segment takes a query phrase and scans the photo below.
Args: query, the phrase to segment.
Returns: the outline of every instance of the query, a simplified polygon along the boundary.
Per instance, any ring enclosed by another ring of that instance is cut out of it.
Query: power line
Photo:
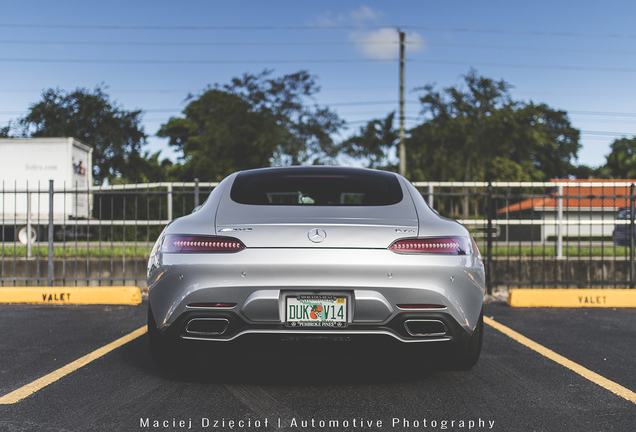
[[[183,60],[151,59],[147,60],[133,59],[129,60],[123,59],[55,59],[33,58],[0,58],[0,62],[9,63],[60,63],[65,64],[69,63],[84,64],[191,64],[195,65],[212,64],[291,64],[314,63],[332,64],[376,63],[394,63],[395,59],[311,59],[289,60],[282,59],[276,60]],[[406,59],[407,62],[419,63],[453,65],[472,66],[501,67],[532,69],[591,71],[616,72],[623,72],[632,73],[636,72],[636,68],[628,68],[593,66],[544,65],[501,63],[459,61],[424,59]]]
[[[404,29],[434,31],[480,33],[505,34],[544,36],[577,37],[610,38],[636,38],[636,34],[598,33],[551,31],[535,30],[520,30],[459,27],[415,26],[395,24],[396,25],[351,26],[340,25],[334,26],[244,26],[194,26],[190,25],[170,26],[130,25],[97,25],[75,24],[28,24],[0,23],[0,28],[27,28],[50,29],[71,29],[108,30],[161,30],[184,31],[206,30],[223,31],[236,31],[257,30],[261,31],[284,30],[365,30],[391,28],[396,28],[400,27]]]
[[[321,104],[329,107],[336,106],[362,106],[385,105],[397,105],[398,101],[396,100],[386,100],[382,101],[370,101],[352,102],[348,102],[325,104]],[[149,113],[180,112],[185,108],[181,107],[182,108],[159,108],[141,110],[145,113]],[[24,114],[29,111],[0,111],[0,115]],[[408,101],[405,101],[409,104],[419,104],[419,102],[412,100]]]
[[[579,130],[580,134],[588,137],[594,139],[602,139],[602,137],[617,137],[632,136],[636,137],[636,133],[632,133],[608,131],[595,131]],[[365,124],[378,119],[374,119],[370,120],[362,120],[346,121],[346,125],[350,126],[361,125]],[[421,121],[421,119],[414,117],[405,117],[410,122]],[[181,111],[179,110],[151,110],[154,112],[163,111],[161,112]],[[158,122],[164,122],[166,119],[153,119],[153,121]],[[0,121],[0,124],[9,124],[9,121]],[[10,113],[5,111],[0,111],[0,115],[5,113]],[[11,112],[17,114],[22,114],[25,112]],[[151,111],[150,109],[145,112]]]
[[[396,100],[384,100],[382,101],[372,101],[350,102],[332,103],[323,105],[330,107],[337,106],[360,106],[383,105],[387,105],[396,104],[399,102]],[[152,113],[163,112],[167,112],[182,111],[184,108],[163,108],[161,109],[154,109],[142,110],[145,112]],[[418,101],[411,100],[406,102],[410,104],[419,104]]]
[[[115,93],[169,93],[178,92],[185,93],[194,91],[190,88],[186,89],[116,89],[108,87],[110,92]],[[342,92],[343,90],[347,91],[368,90],[381,90],[394,89],[394,86],[353,86],[331,87],[321,87],[321,93],[335,91]],[[7,93],[14,92],[23,93],[41,92],[43,89],[26,89],[4,88],[0,88],[0,93]],[[414,90],[417,88],[414,87],[408,90]],[[580,93],[572,93],[578,95]]]
[[[605,131],[585,131],[581,130],[580,133],[586,135],[592,135],[613,136],[628,136],[626,135],[636,136],[636,133],[617,132]]]
[[[399,102],[396,100],[387,100],[383,101],[370,101],[354,102],[334,103],[325,105],[329,106],[349,106],[372,105],[395,104]],[[414,100],[410,100],[405,103],[414,104],[419,104],[419,102]]]
[[[152,42],[108,41],[62,41],[40,40],[0,40],[0,44],[17,44],[40,45],[74,45],[123,46],[226,46],[311,46],[322,45],[326,46],[341,45],[398,45],[398,41],[358,41],[336,42]],[[417,43],[411,42],[412,45],[420,45]]]
[[[583,53],[610,54],[622,54],[631,55],[636,54],[636,51],[632,50],[597,49],[579,48],[538,47],[522,46],[493,45],[475,44],[436,43],[434,42],[426,42],[425,45],[429,46],[450,47],[478,49],[498,49],[507,50],[530,51],[561,52]]]
[[[187,31],[205,30],[224,31],[235,31],[258,30],[266,31],[275,30],[351,30],[370,29],[397,28],[397,26],[385,25],[367,26],[190,26],[186,25],[174,26],[123,25],[97,25],[75,24],[18,24],[0,23],[0,28],[18,28],[73,29],[120,30],[164,30]]]
[[[517,91],[513,89],[512,93],[519,95],[531,95],[566,96],[591,97],[601,97],[605,99],[609,97],[618,98],[636,98],[636,95],[628,93],[612,93],[606,92],[600,93],[580,91],[580,92],[552,91],[528,91],[530,90]]]
[[[92,46],[215,46],[321,46],[373,45],[398,45],[399,41],[366,41],[362,40],[354,41],[322,42],[282,42],[278,41],[268,42],[257,41],[237,42],[159,42],[111,41],[59,40],[0,40],[0,44],[39,45],[69,45]],[[474,44],[440,43],[426,41],[423,45],[443,47],[481,49],[493,49],[527,51],[562,52],[609,54],[622,54],[629,55],[636,54],[635,50],[597,49],[519,46]],[[405,45],[422,45],[422,43],[405,41]]]
[[[144,60],[136,59],[132,60],[118,59],[65,59],[21,58],[0,58],[0,62],[16,63],[68,63],[91,64],[262,64],[266,63],[277,64],[308,63],[391,63],[395,60],[373,59],[314,59],[292,60],[193,60],[170,60],[160,59]]]
[[[515,91],[514,94],[525,95],[551,95],[572,96],[570,95],[593,97],[617,97],[636,98],[636,95],[625,93],[618,94],[616,93],[596,93],[574,92],[567,92]],[[187,93],[200,90],[187,89],[115,89],[109,88],[112,94],[132,94],[136,93],[145,94]],[[396,86],[344,86],[342,87],[322,87],[320,94],[336,91],[340,93],[344,91],[373,90],[393,90]],[[0,88],[0,93],[40,93],[44,89],[28,89]],[[576,114],[588,113],[593,114],[597,112],[589,111],[567,111]],[[408,91],[412,91],[417,90],[420,86],[409,88]],[[623,115],[623,113],[609,113],[606,115]],[[636,116],[636,113],[628,113],[624,115],[631,115]]]
[[[568,110],[563,110],[569,114],[586,115],[621,117],[636,117],[636,113],[612,112],[589,111],[575,110],[570,111]],[[397,100],[387,100],[383,101],[371,101],[355,102],[333,103],[321,104],[329,107],[336,106],[361,106],[384,105],[397,105]],[[179,108],[166,108],[150,109],[142,110],[146,113],[177,112],[183,111],[183,107]],[[29,111],[14,111],[0,111],[0,115],[24,114]],[[407,100],[406,103],[411,104],[419,104],[419,101]]]
[[[636,113],[631,113],[611,112],[589,111],[573,110],[572,111],[568,111],[567,110],[568,114],[587,115],[612,116],[636,117]]]
[[[456,61],[444,60],[437,60],[422,59],[418,60],[407,60],[411,62],[435,64],[474,66],[499,67],[505,67],[531,69],[567,70],[586,71],[620,72],[626,72],[631,73],[636,72],[636,68],[620,68],[596,66],[578,66],[556,65],[539,65],[523,64],[501,63],[479,62]]]
[[[545,36],[581,37],[608,38],[636,38],[636,34],[595,33],[573,32],[546,31],[534,30],[518,30],[496,29],[471,28],[463,27],[445,27],[423,26],[403,26],[404,28],[420,30],[447,31],[477,33],[510,34],[522,35]]]

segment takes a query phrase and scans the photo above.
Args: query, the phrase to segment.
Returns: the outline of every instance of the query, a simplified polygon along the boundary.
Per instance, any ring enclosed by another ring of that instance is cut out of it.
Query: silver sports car
[[[232,174],[216,187],[205,202],[190,215],[175,220],[166,227],[155,244],[148,265],[149,306],[148,325],[151,352],[155,362],[164,367],[174,366],[179,344],[187,340],[207,341],[221,351],[236,344],[280,340],[379,340],[418,350],[432,344],[445,346],[443,351],[456,368],[469,369],[477,362],[481,349],[483,332],[484,268],[478,249],[468,231],[457,222],[441,217],[427,205],[420,193],[404,178],[394,173],[360,168],[303,166],[249,170]]]

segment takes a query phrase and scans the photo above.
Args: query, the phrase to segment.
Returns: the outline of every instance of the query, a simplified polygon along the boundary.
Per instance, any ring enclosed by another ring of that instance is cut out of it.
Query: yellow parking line
[[[115,349],[133,340],[146,333],[147,327],[143,326],[127,335],[80,358],[48,374],[43,377],[24,386],[4,396],[0,397],[0,404],[13,404],[29,396],[37,391],[95,360]]]
[[[484,322],[525,346],[537,352],[547,358],[571,370],[585,378],[627,400],[636,403],[636,394],[630,390],[566,358],[543,346],[533,341],[513,330],[489,318],[484,317]]]

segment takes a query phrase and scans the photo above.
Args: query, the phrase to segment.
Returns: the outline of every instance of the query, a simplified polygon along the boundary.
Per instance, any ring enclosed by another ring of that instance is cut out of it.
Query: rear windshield
[[[237,175],[231,190],[231,200],[242,204],[261,205],[336,206],[379,206],[396,204],[403,199],[402,190],[396,176],[388,172],[364,170],[307,167],[302,169],[285,168],[244,172]]]

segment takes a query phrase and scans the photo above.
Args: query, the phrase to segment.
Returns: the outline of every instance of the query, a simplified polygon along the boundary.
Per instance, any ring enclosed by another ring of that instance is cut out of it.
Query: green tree
[[[566,112],[561,110],[555,110],[544,104],[536,105],[532,102],[528,104],[521,104],[514,114],[515,120],[515,130],[509,136],[509,141],[505,148],[510,149],[512,159],[519,164],[531,161],[535,172],[533,177],[539,180],[547,180],[553,178],[564,178],[575,173],[576,167],[571,161],[576,158],[581,146],[579,142],[580,132],[571,125]]]
[[[453,180],[471,181],[481,176],[484,168],[484,156],[492,147],[490,136],[502,134],[497,129],[501,127],[505,116],[510,112],[512,104],[508,92],[510,85],[503,80],[496,82],[491,79],[477,76],[476,71],[472,69],[463,77],[468,90],[463,91],[457,87],[446,88],[443,93],[435,91],[433,85],[428,85],[423,88],[425,95],[420,98],[422,105],[422,114],[430,116],[429,124],[437,129],[436,135],[446,152],[453,155],[453,162],[447,159],[445,163],[451,163],[456,167],[454,172],[462,176]]]
[[[121,179],[121,183],[137,183],[160,182],[170,181],[174,179],[174,174],[175,166],[170,159],[166,159],[160,160],[160,151],[153,154],[145,151],[143,155],[136,152],[129,155],[127,167],[127,173],[126,177]]]
[[[303,70],[275,78],[271,78],[272,70],[266,70],[258,74],[245,74],[241,77],[232,79],[231,83],[223,86],[224,90],[239,97],[248,102],[254,111],[265,112],[274,117],[276,122],[285,130],[276,145],[272,161],[274,165],[295,165],[308,162],[319,163],[333,160],[337,155],[339,149],[331,136],[343,128],[344,122],[334,111],[311,102],[320,89],[316,81],[316,77]]]
[[[174,168],[178,179],[191,181],[195,178],[206,180],[219,181],[234,171],[268,166],[278,144],[285,136],[287,131],[278,123],[272,113],[267,109],[255,110],[250,103],[237,95],[216,89],[209,89],[199,97],[191,101],[183,111],[184,117],[171,119],[158,130],[157,136],[169,138],[169,144],[178,147],[183,153],[183,164]]]
[[[369,168],[377,168],[394,169],[395,167],[390,164],[389,157],[390,151],[395,148],[399,138],[399,133],[393,126],[395,112],[391,112],[385,119],[378,119],[370,121],[364,126],[360,128],[359,134],[351,137],[341,144],[340,151],[352,157],[366,160]]]
[[[636,137],[632,138],[623,138],[615,140],[610,146],[611,150],[610,154],[606,156],[605,172],[607,173],[610,178],[619,179],[636,179]]]
[[[59,89],[47,89],[42,94],[42,100],[32,105],[27,115],[18,121],[22,130],[21,135],[25,137],[75,137],[93,147],[93,179],[96,184],[101,184],[107,179],[112,182],[121,177],[128,179],[135,177],[137,167],[133,166],[129,161],[138,157],[142,146],[146,143],[146,135],[141,124],[142,111],[138,110],[134,111],[126,111],[112,102],[101,85],[91,91],[84,88],[79,88],[69,93]]]
[[[197,97],[190,96],[182,117],[174,117],[162,126],[156,135],[169,139],[169,144],[179,148],[183,153],[183,164],[174,168],[175,175],[184,180],[201,179],[220,180],[234,171],[276,165],[288,165],[306,163],[319,163],[335,158],[338,150],[331,136],[345,124],[338,116],[327,108],[308,104],[308,100],[319,91],[315,78],[304,71],[275,78],[270,78],[272,71],[267,70],[257,75],[246,74],[223,86],[217,85],[210,87]]]
[[[0,128],[0,138],[8,138],[10,137],[11,129],[11,124],[10,122],[7,126]]]
[[[423,114],[428,118],[424,123],[412,129],[406,142],[408,159],[407,170],[411,180],[462,181],[506,180],[512,181],[535,180],[544,180],[555,177],[565,177],[573,171],[572,159],[576,158],[579,147],[579,131],[572,127],[565,112],[553,109],[544,104],[525,103],[512,100],[509,92],[510,84],[479,76],[472,68],[464,78],[465,90],[459,87],[449,87],[438,93],[431,84],[424,87],[425,94],[420,98]]]
[[[602,165],[598,167],[592,167],[582,164],[573,167],[571,171],[571,175],[578,179],[608,179],[613,178],[609,170],[606,165]]]

